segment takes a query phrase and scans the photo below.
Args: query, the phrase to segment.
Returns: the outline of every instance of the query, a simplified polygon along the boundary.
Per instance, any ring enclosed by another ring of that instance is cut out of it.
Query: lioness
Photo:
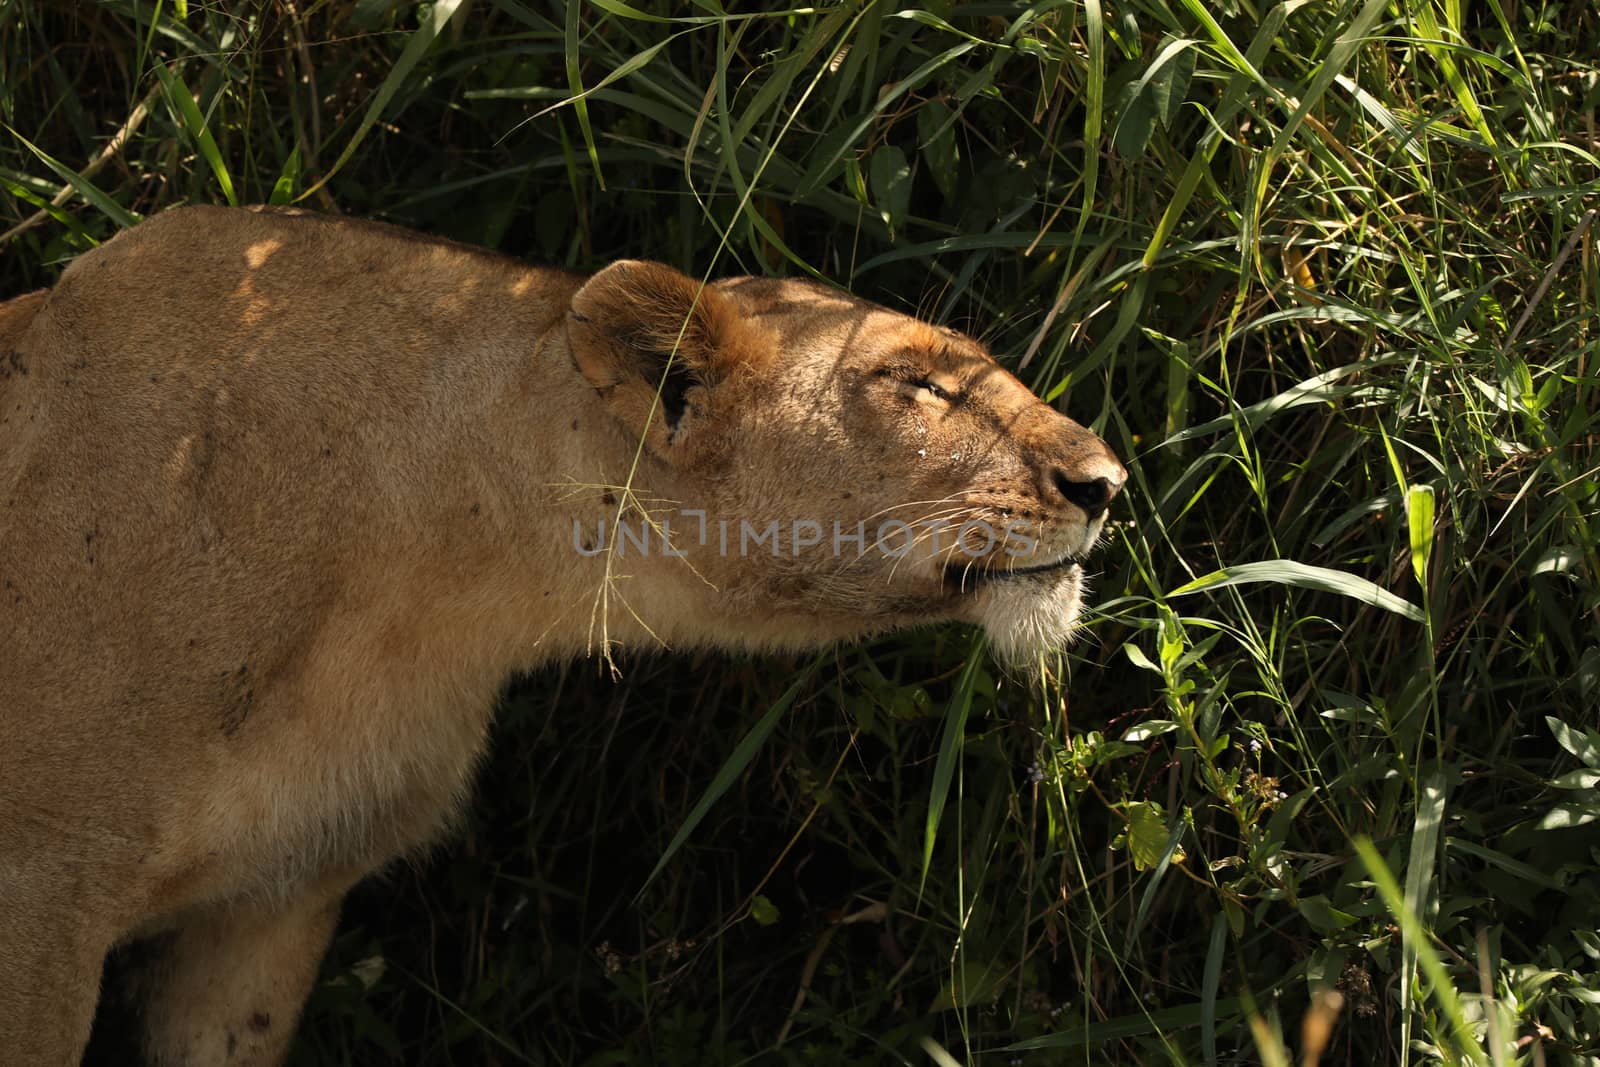
[[[583,278],[389,227],[290,211],[195,207],[166,212],[76,260],[53,288],[0,304],[0,1062],[30,1066],[75,1064],[82,1056],[108,948],[163,934],[143,989],[144,1054],[156,1064],[276,1064],[284,1056],[346,891],[363,876],[436,838],[465,799],[499,689],[513,672],[615,646],[799,649],[942,619],[981,622],[1002,657],[1024,661],[1064,640],[1079,609],[1082,557],[1127,474],[1100,438],[1044,405],[972,340],[808,282],[734,278],[705,286],[663,265],[626,260]]]

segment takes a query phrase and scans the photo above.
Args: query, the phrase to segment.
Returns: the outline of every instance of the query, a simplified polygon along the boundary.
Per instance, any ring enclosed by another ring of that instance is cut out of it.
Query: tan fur
[[[161,934],[162,954],[145,978],[148,1055],[158,1064],[279,1063],[349,885],[437,836],[466,796],[498,689],[515,670],[620,647],[799,649],[948,618],[981,622],[1006,658],[1024,662],[1066,638],[1078,609],[1081,572],[1064,562],[1089,550],[1124,472],[1101,440],[1040,402],[969,339],[809,283],[736,278],[707,287],[656,263],[623,262],[585,279],[383,226],[281,211],[190,208],[165,213],[76,260],[53,289],[0,304],[0,1063],[47,1067],[77,1063],[96,1002],[102,957],[114,944]],[[937,517],[1021,524],[989,552],[933,543]],[[912,523],[909,553],[833,539],[831,525],[879,524],[888,516]],[[738,554],[738,529],[782,527],[779,549]],[[618,536],[621,526],[668,538],[647,555]],[[796,520],[824,528],[822,544],[791,543]],[[716,531],[727,521],[736,541],[723,552]]]

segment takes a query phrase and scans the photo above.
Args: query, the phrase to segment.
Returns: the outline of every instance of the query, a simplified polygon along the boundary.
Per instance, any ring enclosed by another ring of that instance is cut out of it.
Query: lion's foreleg
[[[138,982],[137,996],[144,1001],[146,1055],[156,1067],[173,1067],[222,1063],[266,1067],[281,1063],[289,1049],[302,1008],[337,923],[340,902],[351,881],[342,879],[335,889],[324,888],[283,905],[236,903],[209,908],[175,932]]]
[[[113,937],[96,929],[92,914],[77,909],[63,885],[31,884],[0,856],[0,1065],[23,1067],[77,1067],[87,1041],[98,998],[103,960]]]

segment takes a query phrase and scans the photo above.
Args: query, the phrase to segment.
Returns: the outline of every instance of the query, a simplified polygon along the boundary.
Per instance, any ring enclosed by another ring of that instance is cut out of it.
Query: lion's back
[[[72,714],[74,722],[101,729],[112,715],[138,723],[141,703],[191,691],[204,704],[225,703],[240,667],[287,656],[329,610],[356,559],[381,555],[397,534],[394,509],[471,418],[473,394],[495,389],[498,369],[479,356],[513,311],[514,288],[534,273],[514,261],[384,227],[298,213],[195,207],[166,211],[75,260],[52,289],[0,305],[0,615],[0,700],[8,716]]]

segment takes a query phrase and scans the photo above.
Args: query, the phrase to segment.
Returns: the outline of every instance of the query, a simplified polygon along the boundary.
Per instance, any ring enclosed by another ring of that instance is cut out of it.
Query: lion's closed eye
[[[930,373],[916,368],[887,367],[877,371],[877,377],[887,379],[896,385],[901,395],[920,403],[951,405],[960,400],[961,384],[947,375]]]

